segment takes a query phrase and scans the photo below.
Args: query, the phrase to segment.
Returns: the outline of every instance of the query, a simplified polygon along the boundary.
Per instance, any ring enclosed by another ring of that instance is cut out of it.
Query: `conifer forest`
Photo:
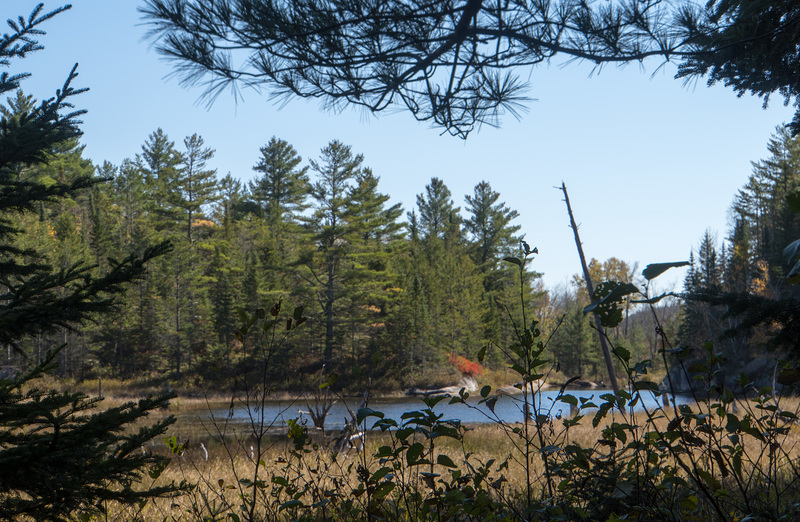
[[[24,368],[40,361],[50,345],[66,343],[59,360],[59,375],[84,381],[98,378],[180,380],[200,388],[211,383],[231,385],[252,363],[258,351],[248,352],[236,336],[245,314],[262,313],[281,301],[286,306],[303,306],[307,324],[275,355],[269,369],[281,390],[308,389],[323,365],[357,388],[372,376],[387,391],[458,379],[450,359],[453,354],[473,359],[483,346],[508,347],[514,336],[514,321],[520,321],[518,273],[504,258],[518,254],[524,236],[514,221],[518,212],[506,206],[487,180],[475,186],[474,192],[458,199],[437,176],[420,189],[414,209],[391,206],[365,156],[334,139],[306,161],[288,142],[274,136],[260,150],[255,179],[248,184],[205,167],[215,150],[197,134],[175,141],[158,128],[121,165],[95,165],[83,157],[77,138],[57,144],[42,163],[24,170],[23,178],[42,183],[69,183],[85,175],[102,182],[75,196],[38,204],[36,211],[14,218],[26,233],[18,237],[18,249],[37,248],[55,266],[91,265],[101,272],[114,260],[167,240],[174,249],[150,263],[147,275],[124,293],[114,314],[23,340],[15,350],[8,349],[5,365]],[[686,257],[692,262],[682,290],[688,295],[732,292],[768,298],[791,297],[792,287],[780,283],[789,271],[783,248],[800,235],[800,224],[785,198],[800,184],[800,142],[780,126],[769,140],[765,158],[754,162],[749,182],[734,196],[732,228],[722,236],[709,230]],[[546,289],[534,270],[525,273],[526,304],[550,338],[549,349],[565,378],[605,379],[595,332],[583,310],[590,302],[580,273],[567,288]],[[690,344],[718,337],[741,322],[703,300],[669,300],[659,303],[661,320],[681,343]],[[624,321],[612,331],[639,357],[657,360],[657,342],[649,311],[626,301]],[[635,282],[641,279],[638,265],[613,258],[588,262],[593,281]],[[727,342],[740,360],[755,358],[768,333],[759,330]],[[36,104],[20,90],[1,111],[10,120]],[[505,365],[502,350],[489,349],[485,365],[499,369]]]
[[[8,365],[36,364],[53,343],[66,343],[59,360],[59,375],[82,380],[101,378],[170,380],[204,386],[230,384],[258,358],[257,339],[252,350],[244,349],[236,332],[243,323],[240,313],[259,314],[277,304],[303,306],[307,324],[274,357],[269,370],[282,390],[307,389],[322,366],[359,386],[369,377],[388,390],[425,384],[425,379],[459,379],[449,359],[454,354],[472,359],[484,345],[507,346],[513,337],[513,322],[518,320],[519,275],[503,258],[518,254],[523,235],[514,221],[517,216],[485,180],[461,198],[452,194],[442,179],[435,177],[420,191],[413,209],[390,206],[380,188],[380,175],[370,169],[364,155],[334,139],[306,160],[288,143],[275,136],[261,148],[255,179],[248,184],[205,167],[215,150],[197,134],[175,141],[158,128],[121,165],[94,165],[83,157],[79,140],[59,143],[43,163],[25,170],[24,178],[42,183],[68,183],[83,176],[104,180],[77,196],[39,204],[36,211],[19,217],[19,248],[37,247],[54,266],[90,265],[100,272],[113,260],[167,240],[173,250],[150,262],[146,277],[127,290],[117,304],[117,312],[82,324],[80,328],[46,333],[24,340],[7,358]],[[528,313],[543,314],[543,328],[556,333],[551,344],[565,374],[600,377],[599,353],[591,348],[593,334],[582,308],[589,302],[578,276],[574,285],[559,292],[547,291],[533,271],[525,274]],[[643,355],[656,349],[645,316],[633,310],[619,334],[635,340]],[[591,260],[596,279],[633,280],[634,267],[612,258],[602,263]],[[36,102],[19,91],[3,110],[7,119],[23,113]],[[488,350],[487,365],[502,368],[504,360],[500,350]]]
[[[367,151],[333,136],[315,150],[299,150],[277,134],[264,140],[247,182],[215,166],[215,146],[200,135],[169,136],[162,121],[117,164],[86,156],[80,99],[93,94],[77,84],[77,63],[51,98],[37,99],[25,91],[24,57],[43,50],[44,28],[72,5],[47,9],[41,4],[9,20],[0,40],[0,342],[0,520],[355,520],[430,521],[629,520],[797,520],[800,512],[800,366],[800,116],[777,125],[730,204],[727,230],[707,230],[682,259],[641,265],[635,260],[586,257],[566,185],[561,184],[565,213],[555,217],[575,239],[574,275],[559,287],[548,287],[536,270],[537,242],[518,222],[526,209],[509,207],[488,176],[465,195],[451,192],[446,174],[432,171],[411,205],[393,204]],[[327,108],[399,109],[460,139],[524,105],[520,74],[557,56],[599,64],[676,60],[678,79],[699,79],[765,100],[774,94],[800,108],[800,73],[797,69],[800,2],[656,0],[509,2],[143,0],[138,10],[156,52],[169,60],[186,88],[202,87],[213,98],[237,81],[279,96],[321,99]],[[652,281],[676,267],[686,271],[680,288],[663,288]]]

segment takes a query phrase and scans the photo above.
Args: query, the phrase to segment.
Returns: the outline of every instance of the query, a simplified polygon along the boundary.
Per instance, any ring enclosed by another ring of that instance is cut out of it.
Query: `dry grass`
[[[324,449],[328,443],[312,432],[308,452],[297,452],[285,433],[263,438],[259,453],[257,440],[242,431],[222,437],[194,431],[183,454],[173,457],[171,464],[155,482],[159,484],[185,481],[196,486],[190,492],[180,497],[149,502],[145,506],[124,510],[111,506],[109,520],[224,520],[228,513],[246,513],[242,505],[256,494],[255,519],[277,519],[288,514],[277,510],[289,498],[273,479],[280,476],[291,482],[298,491],[305,491],[302,501],[309,504],[332,495],[349,496],[357,502],[365,501],[364,497],[353,496],[360,483],[358,468],[362,467],[373,472],[385,464],[374,456],[382,445],[396,447],[397,443],[389,433],[371,432],[367,434],[365,451],[336,455]],[[504,480],[494,493],[498,498],[511,499],[532,481],[540,494],[546,471],[539,451],[539,439],[534,433],[535,427],[531,422],[529,438],[532,442],[529,468],[525,467],[524,425],[479,425],[466,431],[462,439],[440,438],[435,440],[435,455],[446,455],[465,473],[494,458],[489,481],[503,476]],[[633,425],[628,433],[631,438],[643,437],[645,431],[658,430],[664,433],[673,417],[672,409],[668,409],[657,417],[649,419],[643,412],[631,416],[612,411],[596,428],[592,426],[592,412],[578,425],[565,429],[561,419],[541,427],[545,443],[563,446],[572,443],[587,448],[595,447],[604,452],[604,446],[597,445],[604,429],[615,423]],[[755,479],[776,471],[792,484],[797,480],[797,468],[800,461],[800,426],[787,423],[788,431],[766,446],[751,436],[747,439],[744,450],[747,476]],[[399,487],[392,493],[395,497],[411,490],[425,490],[426,484],[421,472],[434,472],[445,478],[449,476],[449,468],[435,464],[411,467],[403,466],[393,471]],[[726,443],[705,435],[711,446],[690,448],[692,453],[670,457],[692,460],[712,471],[718,464],[707,449]],[[182,400],[169,408],[176,411],[197,411],[198,402]],[[747,412],[759,415],[756,402],[739,402],[740,416]],[[796,412],[800,409],[800,401],[783,399],[780,404],[781,409]],[[429,441],[418,435],[408,441],[422,441],[427,451]],[[185,437],[186,430],[178,426],[175,433]],[[769,452],[776,445],[780,450],[774,455]],[[507,468],[498,466],[507,459]],[[166,454],[166,447],[155,449]],[[250,486],[261,481],[261,487]],[[251,445],[255,454],[250,458]]]

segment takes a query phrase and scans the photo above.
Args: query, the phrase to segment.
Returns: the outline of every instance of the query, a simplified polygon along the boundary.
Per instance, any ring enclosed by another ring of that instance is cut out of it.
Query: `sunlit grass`
[[[155,484],[185,481],[195,486],[191,491],[177,498],[152,501],[143,506],[124,510],[109,505],[110,520],[183,520],[224,519],[228,513],[250,514],[245,506],[252,504],[254,519],[292,518],[280,508],[285,499],[278,494],[275,476],[291,480],[298,490],[304,492],[299,498],[307,504],[321,501],[326,495],[344,497],[359,502],[366,501],[356,495],[360,481],[357,469],[378,470],[384,463],[376,455],[380,447],[397,444],[389,432],[368,431],[364,451],[351,450],[338,454],[328,449],[334,433],[324,440],[319,432],[309,429],[310,443],[301,451],[296,450],[284,427],[281,433],[264,436],[260,445],[247,429],[231,430],[227,427],[207,423],[203,429],[175,426],[171,432],[187,443],[183,454],[172,456],[172,461]],[[509,502],[520,497],[530,481],[533,485],[533,495],[541,495],[546,473],[535,423],[527,424],[529,435],[529,465],[526,472],[525,424],[488,424],[471,427],[458,439],[443,437],[434,440],[434,455],[446,455],[464,474],[493,459],[489,480],[503,479],[492,494]],[[752,481],[764,480],[769,486],[763,495],[781,494],[787,502],[799,495],[796,487],[800,457],[800,426],[786,422],[787,432],[773,441],[780,448],[771,459],[768,447],[750,436],[745,443],[745,473]],[[589,411],[580,424],[566,429],[563,419],[552,419],[539,427],[547,444],[564,445],[575,444],[585,448],[598,447],[604,429],[614,423],[631,424],[630,438],[643,437],[646,431],[666,432],[675,414],[670,407],[651,417],[641,412],[633,414],[612,412],[594,428],[592,424],[593,411]],[[423,473],[434,473],[447,478],[452,470],[435,463],[395,469],[395,482],[399,485],[388,499],[395,499],[412,491],[427,491]],[[703,446],[691,448],[691,459],[713,471],[717,464]],[[742,401],[737,404],[740,417],[748,412],[755,416],[762,414],[754,401]],[[780,399],[780,409],[795,412],[800,406],[798,399]],[[721,483],[736,496],[737,486],[730,476],[724,476]],[[427,452],[431,440],[415,434],[408,442],[422,442]],[[188,411],[200,404],[193,402],[169,407]],[[689,453],[667,456],[672,463],[677,459],[691,460]],[[167,454],[166,445],[159,444],[147,450]],[[716,447],[725,442],[709,440],[709,447]],[[256,502],[248,504],[255,490]],[[769,474],[779,478],[770,483]],[[260,481],[261,487],[249,486]],[[755,496],[750,502],[760,502]]]

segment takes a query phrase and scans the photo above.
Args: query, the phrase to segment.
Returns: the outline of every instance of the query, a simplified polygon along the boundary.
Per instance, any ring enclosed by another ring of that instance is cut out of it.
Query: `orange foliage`
[[[464,357],[454,353],[450,353],[448,360],[458,370],[465,376],[478,376],[482,374],[483,370],[482,366],[479,363],[470,361]]]

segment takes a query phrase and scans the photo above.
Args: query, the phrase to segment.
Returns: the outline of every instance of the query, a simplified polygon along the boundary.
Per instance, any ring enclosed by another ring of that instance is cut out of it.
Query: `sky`
[[[518,71],[529,82],[527,110],[518,121],[507,115],[499,128],[484,127],[464,140],[445,134],[401,110],[374,115],[355,109],[333,114],[322,109],[317,101],[294,100],[278,106],[264,92],[243,91],[243,101],[224,94],[209,108],[200,100],[201,88],[183,88],[171,74],[172,69],[143,38],[147,30],[138,12],[139,0],[75,0],[72,8],[41,26],[48,33],[38,39],[45,49],[11,64],[10,73],[29,72],[33,76],[22,83],[23,91],[40,99],[51,97],[77,62],[79,75],[72,85],[91,89],[74,100],[76,108],[89,110],[82,123],[84,155],[98,165],[107,160],[116,165],[137,154],[149,135],[159,127],[181,148],[183,139],[197,132],[216,153],[209,165],[222,176],[228,173],[246,183],[253,179],[261,148],[273,135],[290,143],[305,160],[319,158],[320,150],[334,138],[352,147],[380,179],[379,189],[410,212],[432,177],[440,177],[452,192],[456,205],[464,208],[464,197],[486,179],[509,208],[519,211],[518,224],[528,243],[540,251],[531,268],[543,273],[544,283],[551,289],[563,288],[581,268],[562,195],[555,187],[566,184],[587,257],[602,260],[614,257],[643,268],[649,263],[686,260],[707,229],[722,239],[728,234],[728,210],[736,192],[747,180],[752,162],[767,157],[766,144],[776,127],[790,121],[793,113],[777,96],[765,110],[760,99],[748,95],[741,98],[722,86],[707,87],[703,80],[689,85],[674,79],[676,65],[655,61],[597,70],[586,64],[548,65]],[[3,19],[28,15],[36,3],[24,0],[3,0]],[[680,290],[683,272],[676,270],[660,278],[659,290]],[[46,11],[63,5],[46,1]]]

